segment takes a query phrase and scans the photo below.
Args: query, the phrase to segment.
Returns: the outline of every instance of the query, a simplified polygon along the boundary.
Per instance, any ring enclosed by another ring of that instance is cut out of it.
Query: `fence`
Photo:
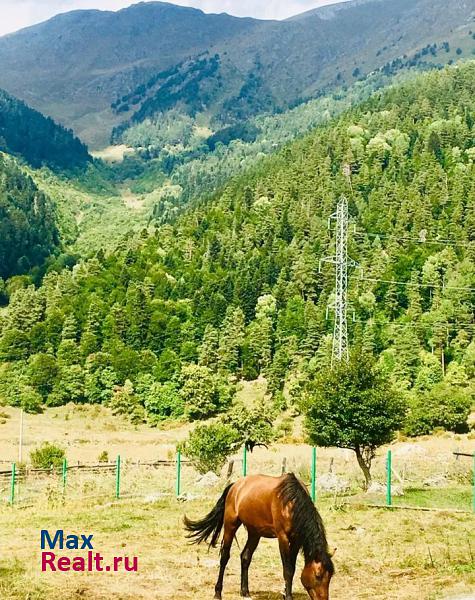
[[[114,463],[88,464],[69,464],[65,459],[60,467],[47,469],[28,469],[13,463],[10,469],[0,470],[0,497],[10,506],[34,505],[43,501],[52,502],[73,499],[106,501],[142,497],[154,502],[165,498],[192,499],[197,496],[211,495],[209,490],[223,485],[223,479],[255,472],[276,475],[293,470],[309,485],[310,495],[315,503],[330,497],[335,504],[362,504],[377,507],[454,510],[475,513],[475,454],[454,452],[451,463],[425,456],[394,456],[392,449],[380,456],[373,466],[374,482],[366,493],[362,491],[359,471],[348,455],[335,459],[331,452],[308,448],[303,460],[288,456],[276,457],[269,450],[257,460],[244,448],[241,455],[230,460],[224,470],[222,478],[198,475],[191,462],[178,453],[175,459],[146,462],[124,460],[119,455]]]

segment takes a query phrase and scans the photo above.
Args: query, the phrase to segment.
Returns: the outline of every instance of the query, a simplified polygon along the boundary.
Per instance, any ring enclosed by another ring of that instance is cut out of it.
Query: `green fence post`
[[[16,472],[16,464],[12,462],[11,481],[10,502],[10,503],[13,507],[14,502],[15,494]]]
[[[312,453],[311,476],[311,497],[313,502],[316,503],[317,493],[317,487],[316,483],[317,473],[316,475],[317,467],[317,451],[316,447],[312,447]]]
[[[64,494],[66,489],[67,477],[67,460],[65,459],[63,459],[62,472],[62,476],[63,494]]]
[[[392,453],[389,449],[387,456],[387,462],[386,466],[387,470],[387,494],[386,498],[388,507],[392,506]]]
[[[242,473],[244,477],[247,476],[247,449],[246,445],[244,445],[243,452],[242,472]]]
[[[121,463],[121,459],[120,455],[117,456],[116,469],[116,498],[119,499],[120,497],[120,479]]]
[[[473,492],[472,507],[474,514],[475,512],[475,453],[474,451],[473,460]]]
[[[176,495],[177,499],[180,496],[181,492],[181,452],[179,451],[177,452],[176,465]]]

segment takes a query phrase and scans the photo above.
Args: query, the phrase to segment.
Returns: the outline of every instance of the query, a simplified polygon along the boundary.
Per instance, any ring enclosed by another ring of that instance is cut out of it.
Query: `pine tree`
[[[145,342],[147,336],[149,320],[147,299],[142,286],[138,284],[130,284],[127,291],[126,298],[126,312],[128,324],[127,339],[130,345],[135,349],[141,349]]]
[[[219,365],[220,369],[234,373],[238,373],[242,366],[241,357],[242,347],[244,343],[245,335],[245,321],[244,312],[239,308],[229,307],[220,332],[219,347],[218,351],[219,357]]]
[[[69,314],[65,319],[63,323],[62,336],[63,341],[67,340],[71,340],[76,341],[77,337],[78,330],[77,321],[74,314]]]
[[[218,346],[219,348],[219,334],[217,329],[211,325],[207,325],[204,334],[202,342],[199,349],[199,364],[208,367],[214,371],[217,370],[219,359]]]

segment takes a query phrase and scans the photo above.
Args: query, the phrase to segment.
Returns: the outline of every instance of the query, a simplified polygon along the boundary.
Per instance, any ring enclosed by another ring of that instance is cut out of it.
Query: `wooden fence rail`
[[[112,471],[116,469],[116,462],[112,463],[86,464],[68,464],[67,468],[68,472],[76,470],[77,471],[91,472],[100,471]],[[22,477],[31,475],[42,474],[50,475],[53,474],[59,474],[63,471],[60,465],[59,467],[41,468],[32,468],[18,469],[17,473],[17,477]],[[149,467],[172,466],[176,466],[176,460],[159,460],[155,461],[134,461],[126,462],[124,466],[128,467],[132,466],[137,467],[145,466]],[[0,470],[0,477],[11,477],[11,467],[9,470]],[[185,465],[191,464],[189,460],[182,459],[180,464]]]

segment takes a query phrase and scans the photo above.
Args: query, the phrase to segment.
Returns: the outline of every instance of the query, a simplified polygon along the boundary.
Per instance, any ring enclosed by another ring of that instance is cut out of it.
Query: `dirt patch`
[[[134,154],[135,150],[125,145],[114,145],[104,148],[104,149],[91,152],[92,156],[110,163],[118,163],[122,162],[127,155]]]
[[[142,210],[144,207],[144,198],[131,192],[130,190],[125,190],[122,194],[122,198],[125,206],[129,209],[134,210]]]

